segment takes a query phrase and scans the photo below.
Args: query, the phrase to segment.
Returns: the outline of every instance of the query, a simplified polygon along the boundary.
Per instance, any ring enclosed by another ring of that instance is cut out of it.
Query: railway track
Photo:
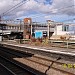
[[[0,63],[0,75],[4,75],[8,74],[9,75],[14,75],[4,67],[3,64]]]
[[[68,64],[64,62],[65,63],[61,62],[58,62],[58,60],[62,59],[60,57],[55,60],[52,60],[44,58],[38,56],[34,56],[30,58],[25,58],[28,60],[39,64],[43,66],[48,67],[45,72],[45,74],[46,74],[48,70],[52,68],[53,69],[57,71],[59,71],[68,75],[75,75],[75,69],[74,71],[70,71],[71,69],[68,71],[68,67],[67,69],[65,68],[64,68],[63,64]],[[23,59],[25,59],[24,57]],[[73,73],[72,74],[72,72],[73,72]]]
[[[12,72],[14,70],[16,69],[15,66],[20,67],[23,71],[25,71],[25,73],[22,74],[15,74],[15,75],[45,75],[44,73],[41,73],[42,72],[36,71],[35,69],[33,69],[28,66],[25,65],[15,61],[15,60],[13,60],[13,58],[21,58],[22,57],[22,54],[19,53],[15,53],[16,51],[13,52],[13,51],[11,51],[8,49],[7,48],[4,49],[3,47],[2,48],[0,47],[0,57],[6,60],[6,61],[11,62],[14,65],[15,65],[14,68],[12,68],[12,65],[10,65],[10,67],[8,67],[9,65],[6,64],[5,66],[8,69],[8,72],[11,69]],[[29,54],[29,55],[26,54],[25,56],[27,57],[32,55]],[[20,72],[20,70],[17,71]],[[16,72],[15,70],[14,72]],[[26,72],[28,72],[28,74]],[[8,63],[6,62],[6,63]],[[2,64],[4,64],[2,63]],[[19,54],[20,54],[20,55]],[[12,69],[11,68],[12,68]],[[18,68],[17,68],[18,69]]]
[[[34,74],[26,70],[21,67],[20,66],[20,65],[14,63],[8,59],[2,56],[0,56],[0,64],[6,69],[13,75],[34,75]]]
[[[20,57],[32,57],[34,55],[30,53],[26,53],[21,51],[15,50],[8,48],[4,47],[0,47],[1,50],[0,51],[4,53],[4,52],[8,55],[9,53],[10,57],[15,57],[13,56]]]
[[[35,56],[31,54],[28,54],[21,51],[16,51],[16,50],[14,50],[12,51],[12,49],[10,50],[7,47],[6,49],[8,49],[7,51],[5,49],[3,49],[6,53],[9,53],[16,56],[21,57],[24,61],[27,61],[32,63],[35,63],[43,66],[46,67],[45,71],[44,71],[44,74],[46,75],[48,71],[52,68],[53,69],[57,71],[59,71],[65,74],[67,74],[67,75],[75,75],[75,71],[71,69],[69,70],[69,69],[65,69],[63,68],[62,64],[66,64],[66,63],[58,62],[58,60],[60,60],[61,58],[57,58],[56,60],[45,59],[47,58],[39,57],[39,56]],[[18,59],[14,59],[20,62],[21,60],[20,61]],[[72,70],[71,72],[70,70]],[[48,73],[48,74],[50,74]],[[26,64],[26,63],[25,63]],[[30,65],[29,65],[30,66]],[[74,71],[74,72],[73,72]],[[50,75],[51,75],[51,74]]]

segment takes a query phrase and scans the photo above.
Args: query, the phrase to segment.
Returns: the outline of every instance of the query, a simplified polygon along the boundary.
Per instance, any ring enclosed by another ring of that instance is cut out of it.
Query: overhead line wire
[[[4,15],[0,14],[3,16],[7,14],[16,9],[25,3],[26,0],[24,0],[22,1],[11,8],[7,10],[7,11],[2,14]]]

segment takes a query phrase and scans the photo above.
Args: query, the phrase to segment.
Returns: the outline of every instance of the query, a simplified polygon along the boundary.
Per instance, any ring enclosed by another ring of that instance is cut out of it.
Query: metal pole
[[[49,40],[49,23],[48,25],[48,36],[47,34]]]
[[[20,19],[16,19],[20,21],[20,34],[21,32],[21,20]],[[20,36],[20,44],[21,42],[21,34]]]
[[[3,40],[3,25],[2,27],[2,42]]]
[[[67,50],[68,48],[68,38],[67,40]]]
[[[31,37],[32,35],[32,22],[31,24]]]
[[[20,44],[21,42],[21,19],[20,21]]]
[[[21,31],[21,20],[20,19],[16,19],[20,21],[20,33]]]
[[[55,32],[56,34],[54,35],[57,35],[57,25],[56,23]]]
[[[50,30],[51,32],[50,27],[51,27],[49,22],[49,40],[51,35]]]

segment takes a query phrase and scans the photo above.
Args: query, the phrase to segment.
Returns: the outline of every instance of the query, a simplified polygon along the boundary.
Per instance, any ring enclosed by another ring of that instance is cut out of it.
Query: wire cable
[[[27,0],[24,0],[14,6],[3,13],[2,12],[1,16],[4,16],[14,10],[23,5]]]

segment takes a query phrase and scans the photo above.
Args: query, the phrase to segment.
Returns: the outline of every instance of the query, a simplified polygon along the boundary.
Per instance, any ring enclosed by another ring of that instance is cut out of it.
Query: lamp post
[[[31,37],[32,35],[32,22],[31,24]]]
[[[16,19],[20,21],[20,33],[21,31],[21,19]],[[20,36],[20,44],[21,42],[21,34]]]
[[[3,25],[2,27],[2,42],[3,40]]]
[[[50,29],[51,21],[50,20],[46,21],[48,22],[48,41],[50,38]]]
[[[57,23],[55,26],[55,35],[57,35]]]
[[[21,31],[21,19],[16,19],[20,21],[20,33]]]
[[[49,23],[48,25],[48,40],[49,38]]]

